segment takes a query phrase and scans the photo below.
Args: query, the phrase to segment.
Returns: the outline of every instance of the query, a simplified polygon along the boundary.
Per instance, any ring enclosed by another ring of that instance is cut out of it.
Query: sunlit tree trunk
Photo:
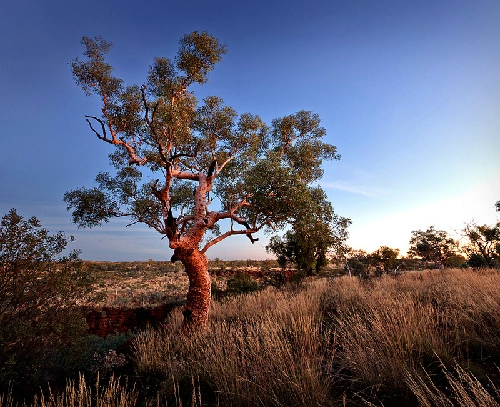
[[[206,255],[202,253],[196,248],[185,249],[177,248],[174,252],[175,257],[182,262],[189,279],[189,289],[187,295],[187,302],[184,311],[183,332],[188,333],[194,331],[200,331],[207,327],[211,297],[211,280],[208,271],[208,263]]]

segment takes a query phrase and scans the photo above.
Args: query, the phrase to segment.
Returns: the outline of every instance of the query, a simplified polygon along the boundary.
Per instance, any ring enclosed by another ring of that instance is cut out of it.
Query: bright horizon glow
[[[379,248],[380,244],[374,242],[387,242],[382,245],[401,249],[401,255],[405,255],[408,249],[411,231],[416,230],[425,230],[433,225],[438,230],[443,230],[449,233],[453,239],[461,240],[461,231],[467,223],[474,221],[480,224],[494,224],[497,220],[493,204],[488,206],[488,202],[494,202],[496,191],[494,187],[500,184],[500,178],[484,184],[464,194],[432,202],[425,205],[411,208],[407,210],[398,211],[385,217],[364,223],[358,227],[352,225],[350,243],[355,248],[362,248],[368,252],[372,252]]]
[[[454,235],[474,218],[479,223],[494,224],[500,215],[493,207],[500,198],[500,2],[455,0],[408,2],[395,1],[339,0],[288,1],[285,7],[278,2],[258,0],[247,3],[193,0],[188,2],[156,2],[148,6],[132,0],[102,2],[95,0],[80,2],[21,0],[4,5],[0,19],[0,41],[2,52],[0,126],[3,158],[0,162],[0,216],[14,206],[23,217],[36,216],[51,233],[62,230],[77,237],[71,247],[82,249],[82,259],[103,260],[167,260],[172,255],[167,243],[156,232],[140,226],[126,227],[128,220],[114,220],[100,228],[81,230],[74,226],[62,200],[65,191],[81,187],[92,187],[97,172],[111,170],[106,157],[112,150],[93,135],[83,116],[100,114],[99,98],[85,96],[72,80],[69,61],[81,55],[80,37],[100,35],[115,44],[108,59],[126,85],[142,83],[155,56],[175,57],[179,38],[194,30],[209,32],[227,45],[228,53],[209,76],[209,83],[195,89],[199,101],[207,95],[217,95],[238,111],[260,115],[265,121],[304,109],[318,113],[328,134],[326,141],[337,146],[342,160],[324,163],[325,175],[320,182],[338,214],[352,219],[349,246],[371,252],[384,245],[406,252],[412,230],[426,230],[430,225]],[[207,253],[210,259],[264,259],[273,257],[265,251],[266,236],[259,232],[260,241],[252,245],[246,237],[236,235],[212,247]]]

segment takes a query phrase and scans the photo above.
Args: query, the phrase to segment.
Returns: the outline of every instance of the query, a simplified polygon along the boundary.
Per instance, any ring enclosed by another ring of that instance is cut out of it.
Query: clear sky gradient
[[[406,251],[411,231],[434,225],[453,234],[474,218],[479,223],[494,223],[498,217],[493,205],[500,197],[500,2],[496,0],[404,1],[343,0],[275,1],[184,0],[178,1],[17,0],[3,2],[0,8],[0,139],[2,147],[0,166],[0,210],[2,215],[14,206],[23,217],[37,216],[51,232],[62,230],[77,237],[72,247],[81,249],[83,259],[122,261],[171,258],[167,242],[153,231],[141,226],[126,227],[127,221],[117,220],[96,229],[78,230],[71,222],[62,199],[65,191],[83,186],[92,187],[95,174],[108,169],[109,146],[99,141],[89,129],[83,115],[100,115],[99,99],[85,96],[72,79],[69,62],[81,54],[80,37],[99,35],[116,44],[108,58],[126,84],[142,84],[154,56],[174,57],[180,37],[192,31],[207,31],[226,44],[229,52],[211,73],[209,83],[197,90],[198,100],[207,95],[218,95],[239,112],[256,113],[269,123],[274,118],[305,109],[319,114],[328,133],[327,141],[337,146],[342,160],[327,163],[322,183],[337,213],[352,219],[349,244],[356,249],[375,250],[383,244]],[[209,258],[239,259],[271,257],[265,252],[266,236],[253,246],[245,237],[232,237],[210,249]]]

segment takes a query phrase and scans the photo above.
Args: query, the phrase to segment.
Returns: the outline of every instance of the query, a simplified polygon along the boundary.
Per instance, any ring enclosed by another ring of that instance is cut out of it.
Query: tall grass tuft
[[[433,381],[430,374],[423,368],[423,374],[412,374],[406,371],[406,383],[418,399],[420,406],[427,407],[453,407],[457,406],[466,407],[472,406],[481,407],[496,407],[500,406],[500,390],[497,384],[490,380],[488,384],[492,391],[488,392],[478,379],[471,373],[462,368],[457,362],[454,367],[454,371],[450,371],[442,362],[440,366],[449,386],[446,390],[440,390]]]
[[[499,291],[500,275],[495,271],[450,270],[443,272],[412,273],[395,278],[387,277],[366,282],[355,279],[343,278],[332,281],[330,292],[324,303],[339,347],[336,353],[336,366],[343,374],[351,388],[358,390],[364,388],[381,392],[390,397],[402,397],[411,390],[404,379],[406,371],[413,371],[436,361],[436,355],[449,366],[455,358],[469,361],[480,368],[482,362],[500,362],[500,295]]]
[[[83,376],[80,376],[77,382],[72,380],[68,381],[64,392],[54,394],[49,388],[48,395],[42,394],[34,400],[33,407],[135,407],[137,400],[137,391],[133,388],[129,390],[126,384],[122,385],[118,379],[111,377],[107,385],[105,386],[100,385],[98,377],[94,387],[88,385]]]
[[[331,356],[323,347],[328,342],[329,332],[322,323],[322,293],[328,289],[328,283],[324,280],[312,283],[310,288],[296,292],[268,289],[252,295],[231,298],[223,303],[214,302],[212,309],[212,317],[208,331],[192,338],[179,338],[177,328],[172,324],[161,332],[148,331],[136,340],[136,361],[138,372],[145,375],[173,375],[181,380],[188,375],[196,375],[216,393],[222,405],[251,405],[284,406],[330,405]]]
[[[16,403],[13,398],[11,390],[9,388],[9,391],[5,394],[0,394],[0,407],[12,407],[16,406]]]

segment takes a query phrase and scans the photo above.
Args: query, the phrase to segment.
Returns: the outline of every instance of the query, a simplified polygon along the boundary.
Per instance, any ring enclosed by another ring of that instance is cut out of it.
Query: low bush
[[[249,275],[243,272],[238,272],[227,280],[227,285],[226,294],[233,295],[246,294],[255,291],[259,290],[259,284]]]
[[[25,391],[53,379],[65,371],[65,365],[58,356],[71,349],[75,340],[85,333],[86,325],[84,317],[78,309],[72,306],[79,298],[83,297],[90,283],[88,275],[81,267],[77,253],[73,252],[68,256],[62,256],[69,239],[61,232],[51,236],[36,218],[25,219],[12,209],[8,214],[2,217],[0,227],[0,392],[9,386]]]

